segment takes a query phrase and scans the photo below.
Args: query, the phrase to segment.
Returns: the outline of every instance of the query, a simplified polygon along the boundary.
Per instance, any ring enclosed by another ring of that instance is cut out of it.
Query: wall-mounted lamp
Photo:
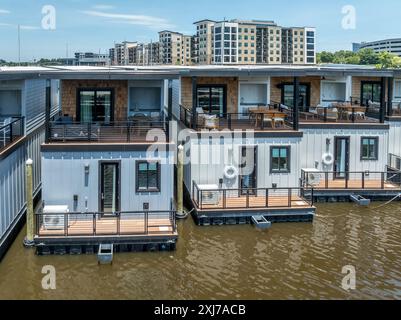
[[[368,177],[369,177],[370,173],[370,171],[365,171],[365,176]]]
[[[272,186],[273,189],[277,189],[277,184],[275,183],[273,183]]]
[[[85,174],[89,174],[90,170],[90,166],[91,165],[87,164],[84,166]]]
[[[330,138],[326,138],[326,144],[328,147],[331,143],[331,139]]]

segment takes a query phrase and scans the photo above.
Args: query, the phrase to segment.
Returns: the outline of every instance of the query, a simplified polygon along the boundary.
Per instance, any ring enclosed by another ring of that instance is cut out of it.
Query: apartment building
[[[112,61],[112,64],[117,65],[126,65],[133,64],[135,60],[136,56],[136,49],[139,43],[135,42],[131,42],[123,41],[125,42],[115,44],[115,48],[110,50],[110,57]]]
[[[78,66],[106,66],[110,64],[110,55],[90,52],[76,52],[75,55],[75,60],[74,64]]]
[[[208,20],[202,20],[194,23],[197,28],[198,50],[196,51],[198,64],[297,64],[301,65],[306,64],[316,64],[315,34],[316,32],[314,28],[303,28],[295,27],[287,28],[278,26],[274,21],[242,20],[235,20],[219,22]]]
[[[394,39],[385,39],[376,41],[368,42],[357,43],[353,43],[353,51],[356,52],[362,49],[371,49],[375,52],[377,53],[384,52],[389,52],[399,56],[401,56],[401,38],[396,38]]]
[[[161,48],[161,59],[162,64],[171,65],[191,65],[193,61],[192,59],[193,45],[193,36],[184,35],[181,33],[164,30],[164,31],[159,32],[159,40]]]

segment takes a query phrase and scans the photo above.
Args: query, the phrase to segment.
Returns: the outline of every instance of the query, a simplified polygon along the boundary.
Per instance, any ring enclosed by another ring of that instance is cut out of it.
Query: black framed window
[[[105,88],[93,89],[87,89],[79,88],[78,91],[77,112],[76,116],[78,121],[83,123],[94,122],[101,122],[107,124],[113,121],[114,106],[113,105],[113,90]]]
[[[371,101],[375,103],[380,103],[381,101],[382,88],[381,87],[381,82],[362,81],[361,84],[361,103],[366,105],[367,101]]]
[[[361,160],[378,160],[378,144],[379,140],[378,137],[362,137],[361,140]]]
[[[156,161],[136,161],[136,192],[160,192],[160,163]]]
[[[270,161],[271,173],[289,173],[290,171],[290,146],[272,146],[270,152]]]
[[[299,99],[298,97],[299,105],[301,111],[309,111],[307,110],[310,105],[310,92],[311,92],[310,88],[310,84],[300,84],[299,87]],[[281,96],[281,103],[291,108],[294,106],[294,85],[291,83],[283,83],[281,89],[282,87]]]
[[[204,113],[216,114],[221,116],[226,113],[226,85],[199,85],[197,88],[197,106],[203,109]]]

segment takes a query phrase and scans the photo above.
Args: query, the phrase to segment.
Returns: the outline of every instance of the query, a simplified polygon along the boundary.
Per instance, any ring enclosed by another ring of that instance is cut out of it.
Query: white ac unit
[[[69,212],[69,210],[68,206],[62,205],[58,206],[45,206],[43,210],[43,226],[45,230],[63,230],[65,227],[65,214]]]
[[[199,190],[201,191],[200,193],[201,199],[198,200],[201,201],[202,205],[218,205],[219,203],[220,197],[220,193],[218,190],[218,186],[216,185],[198,185]]]
[[[314,168],[312,169],[303,169],[306,175],[305,179],[308,186],[317,186],[320,184],[321,180],[321,175],[319,170]]]

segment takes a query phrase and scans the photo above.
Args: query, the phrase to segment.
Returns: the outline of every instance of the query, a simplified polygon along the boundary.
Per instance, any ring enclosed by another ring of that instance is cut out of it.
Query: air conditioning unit
[[[63,205],[59,205],[57,206],[45,206],[43,210],[43,226],[45,230],[63,230],[65,227],[65,214],[70,212],[68,206]]]
[[[219,187],[216,185],[198,185],[199,190],[201,191],[200,193],[200,197],[202,197],[198,200],[201,201],[202,205],[218,205],[219,203],[220,197],[220,193],[218,190]]]
[[[319,170],[314,168],[312,169],[303,169],[306,175],[305,178],[306,179],[305,184],[306,182],[308,186],[313,186],[311,187],[317,186],[320,184],[321,180],[321,175]]]

